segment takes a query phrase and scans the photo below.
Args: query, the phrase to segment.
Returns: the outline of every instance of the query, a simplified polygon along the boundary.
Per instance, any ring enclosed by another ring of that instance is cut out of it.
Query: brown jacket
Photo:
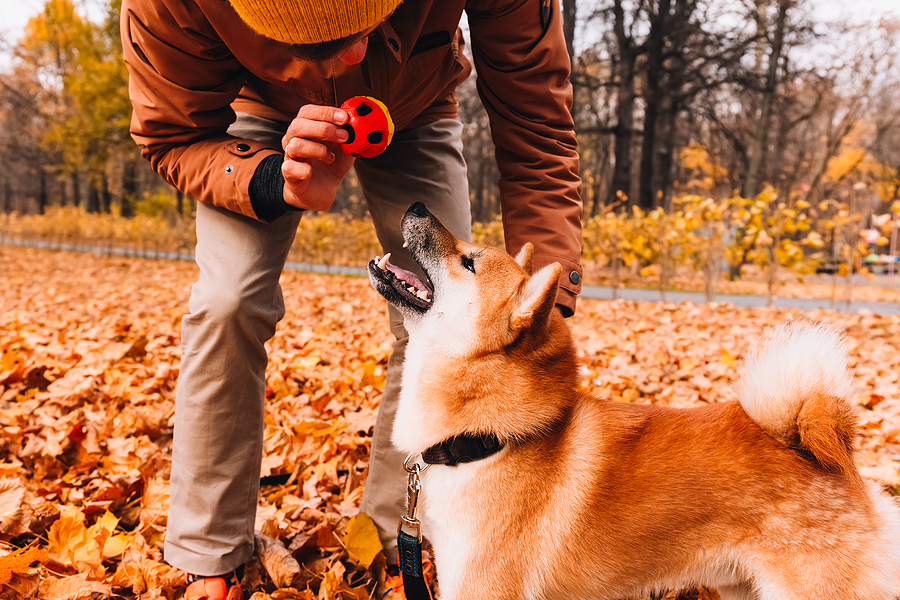
[[[337,60],[320,64],[300,61],[288,54],[284,45],[253,33],[240,19],[226,0],[123,0],[121,24],[124,55],[130,74],[129,92],[134,106],[131,134],[155,170],[178,189],[195,198],[257,219],[248,196],[249,183],[260,161],[280,151],[251,140],[239,140],[224,133],[240,111],[289,123],[303,104],[337,105],[353,95],[372,95],[387,105],[398,130],[431,118],[456,115],[455,87],[471,73],[471,65],[461,51],[462,41],[458,26],[465,8],[470,28],[478,89],[489,115],[501,178],[499,183],[508,251],[515,252],[528,240],[535,245],[535,268],[557,261],[563,265],[559,302],[574,311],[575,296],[580,290],[581,204],[577,153],[570,108],[569,64],[556,0],[406,0],[372,37],[363,63],[351,67]]]

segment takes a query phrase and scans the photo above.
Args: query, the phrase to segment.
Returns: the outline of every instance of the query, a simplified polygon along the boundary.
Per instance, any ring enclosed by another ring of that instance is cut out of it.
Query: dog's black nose
[[[418,217],[426,217],[430,214],[428,210],[425,205],[421,202],[417,202],[410,206],[407,212],[411,213]]]

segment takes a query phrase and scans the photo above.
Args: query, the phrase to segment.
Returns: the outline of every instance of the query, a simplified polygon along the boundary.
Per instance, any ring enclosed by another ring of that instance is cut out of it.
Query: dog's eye
[[[461,260],[462,260],[462,264],[465,268],[475,274],[474,262],[472,258],[464,255]]]

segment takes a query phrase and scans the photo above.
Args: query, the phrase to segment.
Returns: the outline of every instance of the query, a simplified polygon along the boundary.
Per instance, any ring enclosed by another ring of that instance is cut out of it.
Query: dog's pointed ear
[[[539,321],[545,320],[549,315],[555,303],[558,290],[560,273],[562,269],[559,263],[553,263],[542,268],[528,280],[521,291],[519,301],[512,314],[511,322],[513,329],[518,329]]]
[[[534,248],[532,243],[526,242],[517,254],[515,260],[519,265],[529,276],[533,275],[533,258]]]

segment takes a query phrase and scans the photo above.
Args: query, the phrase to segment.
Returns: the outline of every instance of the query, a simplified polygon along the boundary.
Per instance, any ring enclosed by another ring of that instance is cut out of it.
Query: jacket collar
[[[377,29],[381,36],[383,43],[398,62],[402,62],[401,53],[402,47],[400,38],[390,24],[388,20],[386,20],[381,23]]]

